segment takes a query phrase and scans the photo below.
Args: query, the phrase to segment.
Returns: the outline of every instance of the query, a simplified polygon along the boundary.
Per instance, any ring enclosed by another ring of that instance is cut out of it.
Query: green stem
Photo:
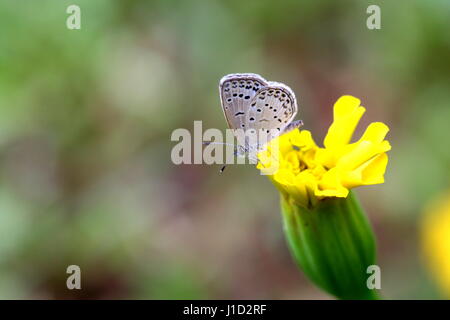
[[[307,208],[298,205],[281,195],[281,205],[285,231],[290,249],[297,263],[314,283],[326,291],[341,299],[378,299],[378,293],[374,290],[367,287],[367,279],[371,276],[367,272],[367,266],[375,264],[375,239],[369,223],[355,195],[351,192],[347,198],[329,198],[322,200],[313,208]]]

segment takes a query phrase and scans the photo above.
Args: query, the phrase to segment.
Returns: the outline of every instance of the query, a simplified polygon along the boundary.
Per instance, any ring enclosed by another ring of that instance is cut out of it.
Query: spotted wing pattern
[[[231,74],[222,78],[219,86],[222,106],[228,125],[232,129],[242,129],[247,130],[252,129],[265,131],[267,134],[268,141],[287,130],[300,126],[302,122],[292,122],[298,110],[296,98],[292,90],[287,86],[281,83],[275,82],[269,82],[257,74],[246,73],[248,74]]]
[[[238,129],[240,128],[245,129],[246,120],[247,113],[249,109],[250,102],[259,90],[267,85],[267,81],[259,75],[248,73],[246,74],[231,74],[222,78],[219,86],[222,106],[228,125],[231,129]]]
[[[295,97],[290,88],[280,83],[269,82],[267,86],[259,90],[253,99],[251,100],[250,107],[247,113],[247,122],[249,127],[258,130],[262,130],[270,133],[269,140],[282,133],[286,127],[290,124],[295,117],[297,112],[297,106]]]

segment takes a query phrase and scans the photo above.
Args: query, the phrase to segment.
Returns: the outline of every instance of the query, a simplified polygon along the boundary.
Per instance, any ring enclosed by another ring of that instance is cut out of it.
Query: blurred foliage
[[[393,146],[384,185],[366,188],[359,193],[375,227],[378,240],[383,293],[387,298],[430,298],[437,297],[421,264],[417,242],[417,223],[423,207],[433,196],[449,186],[450,150],[445,142],[449,137],[450,65],[449,2],[445,0],[359,1],[269,1],[207,0],[179,1],[59,0],[23,1],[5,0],[0,3],[0,236],[0,298],[328,298],[305,280],[292,263],[282,234],[277,195],[269,182],[250,166],[233,166],[220,176],[216,166],[196,165],[174,166],[170,160],[170,133],[176,128],[192,128],[193,120],[203,120],[203,126],[226,129],[216,88],[221,75],[234,72],[257,72],[267,78],[284,82],[294,89],[301,105],[299,116],[315,137],[323,137],[332,117],[332,104],[344,93],[360,98],[367,109],[366,122],[377,120],[387,123],[391,129],[388,137]],[[65,289],[66,269],[69,264],[78,264],[82,271],[82,290],[76,292]],[[375,2],[382,8],[382,30],[366,29],[366,7]],[[81,6],[81,30],[66,29],[66,7],[72,3]]]

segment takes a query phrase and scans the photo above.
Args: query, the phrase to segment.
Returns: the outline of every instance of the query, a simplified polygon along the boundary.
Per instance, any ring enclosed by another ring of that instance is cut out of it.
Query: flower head
[[[357,142],[351,142],[352,136],[357,125],[365,110],[360,104],[360,100],[351,96],[343,96],[334,104],[334,120],[324,140],[324,147],[319,147],[314,141],[309,130],[294,130],[278,137],[275,141],[270,142],[265,150],[258,154],[259,161],[258,168],[263,171],[274,162],[276,162],[278,170],[269,177],[282,193],[288,196],[299,205],[311,207],[319,200],[328,197],[347,197],[350,189],[362,185],[380,184],[384,182],[384,174],[388,160],[386,153],[391,147],[388,141],[384,140],[389,128],[384,124],[380,122],[371,123]]]

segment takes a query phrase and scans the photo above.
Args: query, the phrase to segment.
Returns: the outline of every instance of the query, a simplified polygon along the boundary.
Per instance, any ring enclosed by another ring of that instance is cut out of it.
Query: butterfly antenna
[[[235,147],[235,145],[230,143],[217,142],[211,141],[203,141],[202,144],[205,145],[209,145],[213,144],[218,145],[224,145],[231,146]]]
[[[287,133],[295,129],[298,129],[303,126],[303,121],[301,120],[294,120],[296,121],[292,121],[283,131],[283,135],[285,133]]]

